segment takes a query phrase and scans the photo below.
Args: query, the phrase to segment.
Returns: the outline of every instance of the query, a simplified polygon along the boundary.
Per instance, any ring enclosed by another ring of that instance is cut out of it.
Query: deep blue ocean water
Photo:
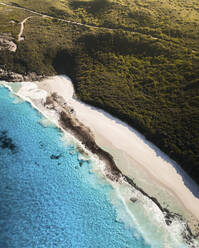
[[[145,248],[152,247],[144,241],[141,234],[132,226],[127,225],[122,221],[118,221],[116,207],[110,203],[107,196],[114,193],[112,187],[107,183],[92,173],[90,169],[93,165],[89,162],[84,161],[81,166],[78,157],[78,151],[74,146],[65,144],[62,140],[62,133],[56,128],[52,126],[44,127],[39,123],[42,117],[37,111],[33,109],[29,103],[23,102],[15,104],[15,99],[11,97],[8,89],[0,87],[0,248],[8,248],[39,247],[47,248],[54,247],[73,247],[128,248],[128,247]]]

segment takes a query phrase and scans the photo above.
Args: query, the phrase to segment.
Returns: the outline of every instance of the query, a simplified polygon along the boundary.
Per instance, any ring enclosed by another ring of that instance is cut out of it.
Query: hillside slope
[[[0,51],[0,67],[23,74],[34,72],[38,74],[51,75],[58,73],[65,73],[71,77],[75,84],[77,95],[84,101],[106,110],[139,130],[149,139],[176,161],[199,183],[199,70],[199,2],[195,0],[166,0],[162,1],[154,0],[82,0],[32,1],[19,0],[7,1],[2,2],[13,6],[0,5],[0,10],[2,14],[0,18],[0,34],[8,37],[18,45],[16,53],[4,49]],[[20,29],[19,23],[28,16],[34,16],[26,22],[24,32],[25,41],[17,42],[17,35]],[[53,18],[44,17],[12,6],[23,7],[53,17]],[[61,19],[78,23],[63,22]],[[84,26],[77,23],[88,24]]]

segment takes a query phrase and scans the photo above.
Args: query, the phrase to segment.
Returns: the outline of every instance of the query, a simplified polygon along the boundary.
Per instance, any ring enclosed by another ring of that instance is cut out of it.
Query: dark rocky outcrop
[[[36,75],[38,74],[31,72],[33,73],[29,73],[25,75],[24,75],[17,73],[1,68],[0,69],[0,80],[4,80],[10,82],[16,82],[33,81],[39,81],[44,78],[46,77],[43,75]]]
[[[107,177],[112,180],[116,180],[117,181],[121,175],[120,171],[117,167],[114,161],[112,156],[107,152],[102,149],[98,146],[97,145],[93,137],[90,133],[89,133],[87,128],[81,124],[75,121],[67,112],[61,110],[60,115],[60,122],[63,128],[71,133],[90,151],[98,156],[100,160],[102,160],[106,163],[107,169]]]
[[[190,228],[186,222],[181,215],[172,212],[162,206],[157,199],[149,195],[141,188],[130,178],[122,174],[120,170],[118,169],[112,156],[96,144],[94,137],[90,129],[82,124],[75,116],[75,112],[71,111],[71,107],[67,105],[63,98],[54,93],[51,96],[47,97],[46,102],[44,106],[52,108],[56,110],[60,117],[59,122],[63,129],[70,133],[78,139],[89,151],[98,156],[98,158],[104,162],[106,166],[105,174],[110,180],[118,182],[121,178],[134,188],[140,192],[146,197],[153,201],[156,205],[161,211],[164,215],[166,224],[169,225],[176,219],[184,223],[185,227],[182,233],[182,236],[186,242],[194,247],[193,243],[193,239],[199,236],[199,234],[195,235],[192,232]],[[130,200],[133,204],[138,200],[132,197]]]

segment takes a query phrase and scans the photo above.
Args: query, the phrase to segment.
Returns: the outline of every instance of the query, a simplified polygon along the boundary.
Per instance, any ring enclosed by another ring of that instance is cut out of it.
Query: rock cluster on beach
[[[109,179],[117,181],[120,178],[121,174],[120,170],[117,167],[114,161],[112,156],[107,152],[105,151],[96,144],[94,137],[90,129],[84,125],[75,117],[75,113],[73,109],[65,102],[63,98],[59,96],[55,93],[54,92],[51,96],[47,97],[45,104],[46,107],[55,109],[59,114],[60,119],[59,120],[61,125],[63,129],[69,132],[73,135],[90,151],[94,154],[96,154],[99,158],[99,159],[104,161],[106,165],[106,175]]]
[[[67,98],[55,89],[50,87],[48,91],[42,89],[42,94],[38,94],[38,89],[35,83],[22,83],[22,86],[20,90],[19,95],[29,96],[33,104],[43,111],[49,110],[52,115],[56,117],[56,122],[59,127],[64,130],[71,134],[75,137],[83,144],[81,152],[89,151],[94,154],[102,161],[103,161],[105,166],[103,171],[105,176],[110,180],[115,182],[122,183],[127,183],[134,190],[138,191],[145,197],[151,200],[159,209],[162,213],[164,217],[165,224],[169,226],[173,224],[173,222],[178,221],[184,226],[181,234],[184,240],[189,244],[193,244],[193,239],[197,237],[197,232],[193,232],[188,223],[182,216],[164,207],[161,203],[158,198],[151,196],[151,194],[146,192],[144,188],[140,187],[138,183],[134,181],[134,178],[130,178],[122,173],[116,164],[112,155],[108,152],[107,152],[97,144],[93,130],[86,126],[79,116],[76,108],[70,101],[66,100]],[[136,204],[139,202],[139,198],[132,196],[129,196],[129,200],[132,204]],[[52,154],[50,159],[58,159],[62,154]],[[68,88],[67,90],[67,94],[72,94]],[[40,82],[37,82],[39,86],[44,81]],[[80,160],[80,167],[82,165]],[[53,81],[54,86],[55,81]]]
[[[105,171],[106,177],[113,181],[117,181],[118,182],[121,178],[128,183],[133,187],[143,194],[143,195],[152,200],[165,216],[165,222],[167,225],[171,225],[173,221],[178,220],[184,223],[186,228],[183,230],[182,235],[184,239],[188,244],[192,244],[192,239],[198,236],[194,235],[186,222],[181,215],[171,212],[166,208],[162,207],[157,199],[147,194],[144,190],[134,183],[134,181],[121,173],[116,164],[111,154],[110,154],[97,145],[95,141],[94,136],[90,129],[78,120],[75,115],[75,111],[66,103],[63,97],[59,96],[55,93],[52,93],[51,96],[47,97],[45,104],[44,103],[45,107],[56,110],[59,115],[59,121],[62,128],[76,137],[88,150],[97,155],[99,159],[105,163],[106,167]],[[130,199],[132,203],[136,203],[137,199],[131,197]]]

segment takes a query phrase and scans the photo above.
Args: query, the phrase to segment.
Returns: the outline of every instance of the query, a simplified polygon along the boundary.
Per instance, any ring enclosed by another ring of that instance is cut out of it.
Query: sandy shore
[[[43,105],[46,99],[47,95],[55,92],[60,96],[62,96],[69,106],[73,108],[75,112],[76,118],[91,130],[97,144],[112,155],[117,166],[122,173],[130,178],[149,195],[158,199],[162,206],[167,208],[171,211],[182,215],[187,218],[189,223],[198,223],[199,217],[199,188],[174,161],[169,158],[143,136],[135,130],[124,123],[103,111],[87,105],[77,100],[74,96],[74,89],[71,80],[64,76],[56,76],[42,81],[32,83],[28,82],[22,83],[22,88],[16,93],[25,100],[31,101],[35,107],[41,111],[46,117],[55,120],[55,125],[57,118],[55,111],[45,110]]]
[[[66,101],[75,111],[78,119],[91,129],[95,137],[97,144],[105,149],[112,154],[119,169],[126,175],[136,180],[143,186],[148,187],[148,191],[151,191],[155,193],[156,197],[166,188],[171,197],[176,197],[183,205],[185,209],[199,219],[199,188],[186,174],[178,165],[151,143],[145,139],[146,138],[129,126],[115,118],[105,112],[89,106],[77,100],[74,96],[74,90],[70,79],[64,76],[57,76],[37,83],[38,87],[50,93],[56,92],[57,94],[62,96]],[[140,180],[136,178],[142,175]]]

